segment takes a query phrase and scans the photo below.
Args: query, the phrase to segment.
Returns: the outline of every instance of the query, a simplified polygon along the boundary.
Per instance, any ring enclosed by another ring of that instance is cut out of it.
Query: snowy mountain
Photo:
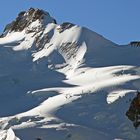
[[[127,45],[119,45],[112,42],[100,35],[86,28],[67,22],[61,24],[57,24],[56,20],[49,15],[49,13],[39,9],[30,8],[29,10],[19,13],[18,17],[12,22],[6,26],[0,38],[0,123],[0,140],[94,140],[139,140],[139,135],[140,131],[139,127],[140,123],[140,68],[140,48],[138,45],[134,45],[134,42]]]

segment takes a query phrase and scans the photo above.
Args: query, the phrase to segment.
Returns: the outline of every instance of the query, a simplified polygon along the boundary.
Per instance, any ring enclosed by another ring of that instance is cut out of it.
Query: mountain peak
[[[6,26],[2,35],[1,35],[2,37],[7,35],[8,33],[13,32],[19,32],[23,31],[23,30],[28,28],[32,23],[38,21],[39,24],[38,25],[42,27],[48,24],[49,23],[55,23],[56,25],[56,20],[49,15],[49,13],[43,10],[38,9],[38,8],[36,9],[31,7],[31,8],[26,11],[23,11],[19,13],[16,19],[7,25]]]

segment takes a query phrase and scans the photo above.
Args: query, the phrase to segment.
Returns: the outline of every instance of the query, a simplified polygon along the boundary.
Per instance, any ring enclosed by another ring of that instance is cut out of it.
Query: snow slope
[[[131,101],[136,95],[138,90],[140,90],[140,48],[129,45],[122,46],[114,43],[106,39],[102,36],[84,27],[80,27],[70,23],[65,23],[58,25],[48,13],[34,9],[30,9],[17,18],[22,21],[16,20],[18,24],[26,22],[29,23],[22,30],[10,28],[7,28],[0,40],[0,114],[0,140],[67,140],[94,140],[139,140],[140,129],[135,129],[131,121],[127,118],[126,113],[129,108]],[[43,19],[38,18],[38,14],[42,16],[43,14]],[[14,27],[15,23],[10,26]]]

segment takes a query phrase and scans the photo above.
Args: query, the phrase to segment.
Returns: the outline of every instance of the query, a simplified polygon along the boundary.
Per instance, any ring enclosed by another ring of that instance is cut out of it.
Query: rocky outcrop
[[[73,24],[68,22],[64,22],[66,23],[62,23],[58,29],[59,33],[61,33],[66,30],[71,28],[76,25]]]
[[[127,112],[126,111],[126,116],[132,121],[135,128],[138,128],[140,124],[140,92],[137,92],[137,96],[132,100],[129,108]]]
[[[59,48],[59,53],[61,54],[65,54],[64,58],[68,60],[72,58],[75,58],[76,57],[76,53],[78,50],[78,46],[76,42],[73,43],[69,42],[67,43],[62,43],[62,44]]]
[[[41,28],[42,27],[46,25],[45,21],[47,18],[48,17],[49,17],[48,19],[49,21],[47,22],[55,23],[56,25],[56,20],[51,17],[50,16],[49,13],[46,12],[42,10],[38,9],[30,8],[27,12],[23,11],[19,13],[15,21],[12,22],[6,26],[2,35],[0,36],[3,37],[7,35],[7,33],[14,31],[15,32],[20,32],[24,30],[25,28],[29,27],[30,24],[37,20],[39,20]],[[31,30],[26,31],[29,32],[31,32]]]
[[[140,47],[140,41],[134,41],[129,43],[131,44],[129,45],[136,47]]]
[[[35,41],[36,49],[39,50],[43,49],[45,45],[46,44],[50,42],[50,39],[47,33],[45,34],[41,37],[42,36],[36,36]]]

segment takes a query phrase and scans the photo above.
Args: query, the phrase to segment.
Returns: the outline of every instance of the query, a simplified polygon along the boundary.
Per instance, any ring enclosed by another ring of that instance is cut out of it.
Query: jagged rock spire
[[[20,12],[17,17],[16,19],[6,26],[2,35],[2,36],[6,36],[7,34],[7,33],[15,31],[13,32],[20,32],[24,30],[26,28],[32,23],[38,20],[39,21],[41,26],[44,26],[49,23],[55,23],[56,25],[56,20],[50,16],[48,12],[38,9],[30,8],[29,10]]]

